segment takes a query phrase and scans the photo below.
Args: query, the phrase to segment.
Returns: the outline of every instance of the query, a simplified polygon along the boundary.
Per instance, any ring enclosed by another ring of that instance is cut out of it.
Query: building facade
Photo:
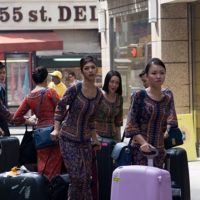
[[[32,69],[39,65],[44,65],[51,72],[57,69],[63,72],[63,82],[68,83],[67,75],[69,71],[74,71],[76,74],[78,79],[81,79],[79,64],[80,58],[88,54],[94,55],[97,58],[99,67],[99,78],[101,73],[100,38],[99,40],[97,10],[97,2],[94,0],[79,0],[77,1],[73,0],[69,1],[65,0],[60,1],[52,0],[24,0],[14,1],[10,0],[6,1],[0,0],[0,55],[1,61],[5,62],[7,67],[7,83],[8,105],[11,107],[17,107],[20,103],[25,95],[29,93],[32,87],[31,74]]]
[[[199,63],[199,33],[200,27],[199,18],[200,0],[195,0],[126,0],[122,1],[118,0],[109,0],[105,1],[99,1],[100,9],[106,11],[104,16],[106,19],[105,28],[101,31],[102,45],[102,55],[103,77],[108,69],[116,69],[122,74],[123,84],[123,94],[125,102],[124,107],[124,119],[130,104],[130,96],[133,91],[141,86],[138,75],[142,70],[147,62],[152,57],[157,57],[163,60],[166,65],[167,71],[167,75],[164,87],[170,88],[174,94],[176,110],[178,115],[179,123],[180,128],[184,131],[186,138],[185,143],[183,146],[188,151],[189,159],[193,160],[199,155],[200,131],[200,111],[199,107],[200,101],[199,96],[200,92],[199,83],[200,68]]]

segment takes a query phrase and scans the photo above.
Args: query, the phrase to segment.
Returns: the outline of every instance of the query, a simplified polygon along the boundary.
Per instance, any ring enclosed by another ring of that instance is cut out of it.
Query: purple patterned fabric
[[[132,99],[132,103],[128,115],[127,122],[125,130],[125,137],[131,137],[140,134],[144,137],[146,141],[156,147],[160,152],[158,160],[160,159],[159,166],[163,163],[164,157],[164,153],[162,153],[164,148],[164,134],[167,128],[167,125],[171,125],[171,127],[177,127],[178,125],[176,113],[174,104],[173,93],[169,90],[163,90],[163,97],[160,101],[156,101],[152,99],[147,95],[146,91],[137,91],[135,94],[134,92]],[[135,163],[146,163],[146,160],[137,149],[139,149],[138,143],[133,145],[135,151],[134,156]],[[144,92],[144,96],[141,94]]]
[[[90,141],[92,132],[95,128],[95,113],[102,96],[101,90],[97,88],[97,92],[96,97],[92,98],[86,98],[82,93],[80,87],[80,91],[77,91],[76,85],[71,87],[66,91],[66,92],[63,97],[58,104],[56,110],[54,119],[57,121],[62,122],[61,130],[60,131],[60,135],[63,135],[69,139],[73,141],[81,142],[86,141]],[[67,109],[67,105],[70,106],[69,112],[68,112],[66,116]],[[82,87],[82,83],[77,83],[81,84]]]
[[[119,127],[123,125],[123,100],[122,96],[117,96],[116,101],[112,103],[108,101],[105,97],[103,99],[98,107],[96,115],[96,130],[98,135],[102,137],[106,137],[115,139],[116,141],[120,141],[120,136],[118,136],[118,132],[115,127]]]

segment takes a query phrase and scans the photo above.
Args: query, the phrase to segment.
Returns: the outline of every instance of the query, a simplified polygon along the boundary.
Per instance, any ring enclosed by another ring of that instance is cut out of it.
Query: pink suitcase
[[[131,165],[133,166],[124,166],[116,168],[113,173],[112,179],[111,196],[111,200],[172,200],[171,180],[169,172],[155,167],[147,166],[135,165]]]
[[[136,165],[124,166],[116,168],[113,173],[112,177],[111,196],[111,200],[172,200],[171,178],[169,172],[165,170],[159,168],[153,167],[153,160],[155,156],[157,156],[158,152],[156,149],[152,149],[152,152],[143,155],[147,157],[148,162],[148,166]]]

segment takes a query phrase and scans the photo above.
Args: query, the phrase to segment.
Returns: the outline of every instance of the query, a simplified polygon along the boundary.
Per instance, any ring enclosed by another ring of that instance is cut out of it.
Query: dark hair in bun
[[[83,67],[88,63],[90,62],[94,63],[95,66],[97,66],[97,62],[95,58],[92,56],[87,56],[83,57],[80,61],[80,67],[81,71],[83,71]]]
[[[48,71],[47,71],[46,67],[42,66],[40,66],[36,68],[35,69],[32,73],[32,77],[33,81],[37,84],[42,83],[44,82],[48,75]]]

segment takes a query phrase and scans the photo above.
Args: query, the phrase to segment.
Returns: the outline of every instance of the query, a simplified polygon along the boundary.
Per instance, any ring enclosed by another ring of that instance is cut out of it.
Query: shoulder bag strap
[[[46,92],[48,89],[49,88],[44,88],[46,89],[42,89],[41,93],[39,94],[41,94],[40,103],[37,109],[37,115],[40,111],[40,107],[42,103],[43,97],[43,96]]]

